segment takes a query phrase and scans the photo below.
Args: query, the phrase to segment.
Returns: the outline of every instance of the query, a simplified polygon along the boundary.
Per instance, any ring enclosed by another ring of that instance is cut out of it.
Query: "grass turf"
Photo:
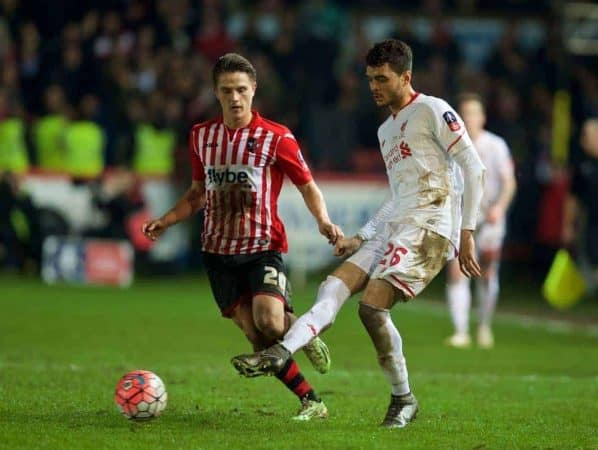
[[[232,323],[220,318],[205,278],[140,280],[129,290],[85,287],[48,287],[35,280],[2,275],[0,279],[0,448],[214,449],[259,448],[285,449],[484,448],[598,448],[598,336],[581,329],[562,332],[541,326],[527,327],[508,318],[498,318],[496,326],[497,347],[493,351],[447,349],[440,344],[451,330],[444,309],[424,298],[396,308],[393,315],[403,336],[412,387],[422,405],[418,419],[406,429],[390,431],[377,427],[386,410],[389,389],[377,363],[370,341],[357,318],[355,300],[347,305],[325,337],[334,355],[331,374],[317,375],[302,355],[297,358],[305,374],[324,399],[331,413],[329,420],[298,424],[290,420],[299,403],[276,379],[241,379],[229,363],[230,356],[248,351],[248,344]],[[120,376],[130,369],[152,369],[166,382],[170,402],[162,418],[137,424],[120,417],[113,403],[113,389]],[[300,313],[310,305],[316,286],[311,285],[295,295],[295,307]]]

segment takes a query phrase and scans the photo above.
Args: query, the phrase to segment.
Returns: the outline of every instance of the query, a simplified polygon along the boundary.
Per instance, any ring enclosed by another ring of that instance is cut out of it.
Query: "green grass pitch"
[[[238,376],[229,362],[231,356],[250,349],[244,338],[231,322],[221,319],[204,278],[140,280],[130,289],[57,286],[49,288],[38,281],[3,275],[0,279],[0,448],[93,449],[362,449],[409,448],[436,449],[577,448],[598,449],[598,335],[585,329],[558,330],[541,325],[533,326],[499,315],[496,326],[497,347],[493,351],[447,349],[440,344],[451,329],[444,308],[424,297],[407,305],[398,305],[393,314],[403,336],[412,387],[422,406],[417,420],[404,430],[385,430],[377,427],[387,408],[389,390],[367,336],[358,319],[355,299],[346,305],[333,328],[324,335],[334,355],[331,374],[317,375],[302,354],[297,358],[304,373],[329,406],[329,420],[298,424],[289,420],[299,405],[295,397],[273,378],[244,379]],[[164,380],[169,394],[169,404],[161,419],[143,423],[132,423],[119,415],[112,401],[116,381],[127,371],[141,368],[153,370]],[[317,288],[313,283],[294,295],[297,311],[306,311]]]

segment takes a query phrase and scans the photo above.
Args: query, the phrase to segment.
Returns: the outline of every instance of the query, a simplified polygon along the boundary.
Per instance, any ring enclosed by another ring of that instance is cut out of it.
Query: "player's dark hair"
[[[457,103],[458,107],[460,107],[465,103],[471,101],[473,101],[479,103],[483,111],[485,108],[484,102],[482,96],[476,93],[472,92],[462,92],[464,93],[460,93],[457,97]]]
[[[215,86],[219,76],[224,73],[243,72],[247,74],[252,81],[256,81],[257,77],[256,71],[252,64],[247,59],[240,55],[235,53],[227,53],[219,58],[213,68],[213,81]]]
[[[387,63],[392,70],[398,74],[402,74],[406,71],[411,71],[413,58],[411,47],[404,42],[396,39],[389,39],[375,44],[368,52],[366,56],[366,65],[373,67],[379,67]]]

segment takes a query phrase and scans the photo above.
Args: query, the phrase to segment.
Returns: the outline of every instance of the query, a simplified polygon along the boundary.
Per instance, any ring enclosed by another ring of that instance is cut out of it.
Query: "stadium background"
[[[317,448],[350,448],[343,436],[354,425],[352,416],[366,410],[356,425],[366,432],[354,447],[391,445],[392,440],[373,428],[379,413],[366,399],[380,393],[374,357],[353,313],[346,313],[328,336],[336,350],[337,378],[315,380],[327,386],[340,418],[329,426],[313,425],[298,432],[283,420],[291,402],[274,407],[276,395],[233,377],[227,358],[246,349],[240,334],[217,318],[201,267],[198,238],[202,217],[173,229],[153,248],[138,233],[140,221],[163,212],[190,183],[187,138],[191,125],[220,113],[211,85],[211,64],[228,50],[243,53],[255,64],[258,74],[257,110],[292,128],[329,201],[333,219],[353,233],[378,203],[385,172],[377,150],[376,129],[387,113],[374,108],[364,79],[363,55],[371,43],[386,37],[401,37],[414,49],[414,88],[453,101],[460,91],[478,91],[487,102],[488,128],[507,139],[515,159],[518,191],[509,215],[495,355],[489,357],[476,351],[464,355],[441,348],[442,332],[449,332],[448,317],[442,308],[443,278],[436,280],[420,303],[396,315],[413,342],[414,381],[420,377],[426,403],[435,405],[410,437],[413,447],[519,447],[590,448],[598,445],[591,431],[598,410],[588,399],[596,398],[598,304],[592,293],[568,312],[553,312],[540,296],[541,285],[560,242],[562,208],[569,181],[567,169],[583,157],[578,144],[580,123],[598,115],[597,47],[595,9],[556,1],[492,0],[352,1],[77,1],[0,0],[0,244],[0,393],[0,414],[9,447],[57,446],[66,426],[69,446],[94,447],[83,435],[91,429],[100,447],[187,447],[198,432],[208,448],[231,445],[264,448],[281,441],[298,448],[315,434],[332,432]],[[138,366],[156,369],[171,390],[170,416],[148,427],[158,434],[123,444],[119,418],[113,419],[109,393],[122,371]],[[330,260],[298,198],[285,191],[280,205],[291,236],[289,254],[299,312],[306,309]],[[91,282],[84,258],[98,259],[99,280],[128,286],[133,277],[126,264],[133,253],[135,280],[129,288],[82,288],[62,283],[47,285],[39,280]],[[257,440],[272,421],[279,426],[273,442],[239,444],[232,436],[244,433],[255,420],[255,429],[248,434]],[[541,417],[525,428],[511,428],[508,410],[521,424],[530,415]],[[119,243],[90,249],[85,240],[99,237]],[[349,394],[338,385],[357,390],[355,403],[343,404],[338,399]],[[480,419],[473,424],[459,407],[477,409]],[[40,426],[28,436],[19,431],[28,420]],[[571,414],[564,425],[552,417],[561,409]],[[504,405],[485,407],[486,398],[507,400]],[[354,362],[349,353],[363,348],[364,357]],[[367,381],[352,385],[351,370]],[[102,379],[97,386],[86,386],[88,377]],[[39,381],[42,387],[33,394],[30,387]],[[227,381],[225,388],[215,383],[214,377]],[[586,409],[580,419],[576,403]],[[120,438],[110,442],[111,429]]]

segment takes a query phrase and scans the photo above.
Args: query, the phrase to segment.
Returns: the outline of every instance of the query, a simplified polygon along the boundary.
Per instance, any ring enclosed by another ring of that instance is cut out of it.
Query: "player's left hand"
[[[474,277],[481,277],[481,270],[475,254],[475,241],[473,235],[473,231],[469,230],[461,230],[461,236],[460,253],[458,258],[460,267],[462,273],[469,278]]]
[[[493,224],[499,222],[503,217],[505,213],[504,209],[501,206],[497,205],[492,205],[488,210],[486,216],[486,221],[491,224]]]
[[[321,222],[318,226],[320,233],[328,239],[329,244],[334,245],[338,239],[344,236],[342,229],[337,225],[330,222]]]
[[[334,255],[340,257],[347,257],[352,255],[360,247],[363,242],[361,238],[357,236],[353,236],[348,238],[342,237],[337,240],[334,251]]]

